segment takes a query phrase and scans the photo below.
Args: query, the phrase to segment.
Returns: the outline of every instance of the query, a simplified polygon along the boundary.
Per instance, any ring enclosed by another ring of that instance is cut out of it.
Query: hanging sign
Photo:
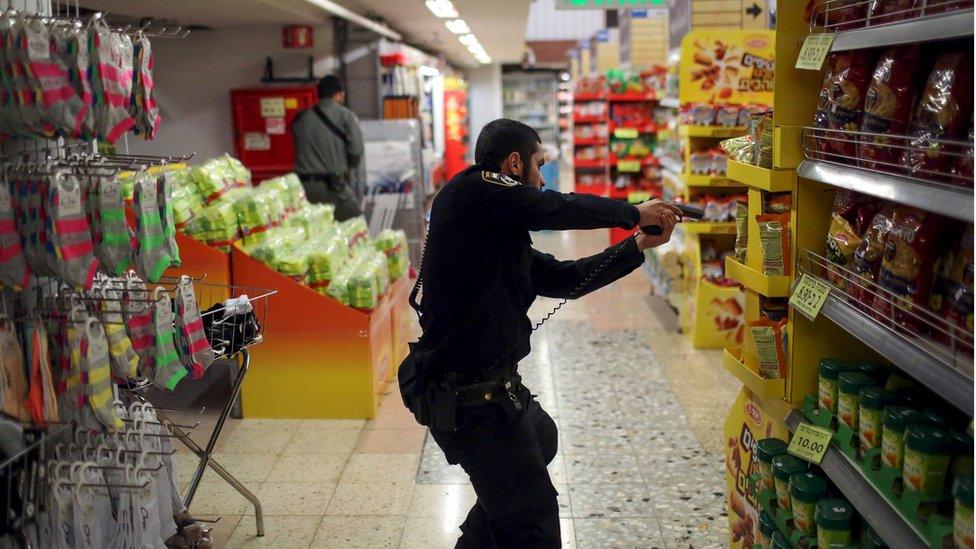
[[[819,465],[823,458],[828,448],[833,435],[832,431],[806,423],[801,423],[794,433],[787,449],[788,453],[814,464]]]
[[[682,103],[753,103],[772,106],[775,57],[774,31],[765,30],[713,29],[704,28],[691,30],[682,41],[681,51],[679,96]]]
[[[823,306],[830,292],[830,288],[829,284],[819,279],[806,274],[803,274],[793,290],[789,300],[789,304],[811,321],[815,320]]]
[[[833,33],[824,33],[822,34],[811,34],[806,37],[799,53],[795,66],[796,69],[820,71],[824,61],[829,53],[835,36]]]

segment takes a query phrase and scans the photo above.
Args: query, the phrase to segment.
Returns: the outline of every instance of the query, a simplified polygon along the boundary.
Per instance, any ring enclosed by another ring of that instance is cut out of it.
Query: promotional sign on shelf
[[[682,103],[747,103],[772,104],[775,44],[773,31],[765,30],[697,29],[688,33],[682,41],[680,69],[680,99]]]
[[[743,387],[727,417],[724,430],[726,462],[727,501],[731,547],[738,549],[750,549],[760,540],[758,519],[759,505],[757,495],[751,492],[750,477],[759,473],[758,457],[755,451],[757,442],[765,438],[776,437],[785,441],[788,437],[782,420],[789,408],[784,401],[772,399],[765,401],[747,388]]]

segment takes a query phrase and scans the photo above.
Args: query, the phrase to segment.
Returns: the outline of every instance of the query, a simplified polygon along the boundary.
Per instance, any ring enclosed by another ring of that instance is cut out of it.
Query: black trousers
[[[314,204],[324,203],[333,204],[335,208],[334,216],[336,221],[344,221],[362,214],[360,206],[348,183],[342,178],[333,177],[327,178],[302,176],[301,179],[308,201]]]
[[[553,420],[528,393],[524,392],[522,397],[526,412],[513,421],[508,421],[501,409],[491,405],[459,410],[458,430],[452,433],[431,430],[431,434],[451,464],[460,464],[470,478],[478,499],[460,528],[462,533],[456,544],[457,549],[480,548],[557,548],[561,546],[557,496],[546,467],[556,455],[558,442],[557,429]]]

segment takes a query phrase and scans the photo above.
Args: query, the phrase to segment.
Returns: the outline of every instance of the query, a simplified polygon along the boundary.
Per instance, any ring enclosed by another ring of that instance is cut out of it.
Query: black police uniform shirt
[[[498,173],[498,166],[475,165],[454,177],[434,198],[422,268],[423,290],[421,303],[422,349],[436,350],[438,378],[455,371],[458,385],[494,379],[503,365],[513,365],[529,353],[531,326],[527,313],[535,297],[578,298],[635,270],[645,259],[633,238],[626,239],[614,257],[580,293],[572,292],[613,254],[613,247],[593,256],[574,261],[562,261],[533,249],[529,231],[635,227],[639,220],[638,208],[625,202],[583,194],[565,194],[532,188]]]

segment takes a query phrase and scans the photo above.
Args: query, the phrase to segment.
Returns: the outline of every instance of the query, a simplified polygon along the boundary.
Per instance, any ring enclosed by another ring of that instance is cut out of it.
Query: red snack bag
[[[943,153],[944,145],[933,140],[959,138],[964,130],[965,114],[971,110],[973,90],[973,57],[971,52],[957,51],[940,55],[922,93],[907,133],[911,136],[910,149],[903,152],[902,161],[913,176],[928,179],[940,179],[940,175],[948,171],[952,163],[952,157]]]
[[[917,74],[920,62],[920,48],[915,46],[886,49],[878,61],[865,97],[863,120],[861,124],[861,131],[882,134],[904,134],[910,119],[917,89]],[[902,144],[889,138],[862,136],[859,148],[860,165],[867,168],[889,171],[898,171],[899,149],[891,147]]]
[[[874,56],[870,51],[858,50],[837,54],[829,84],[829,91],[827,101],[827,127],[832,130],[858,131],[861,126],[865,95],[871,79],[871,74],[874,67]],[[855,137],[851,136],[830,132],[825,143],[825,149],[828,161],[845,162],[856,155]]]
[[[943,218],[935,214],[907,206],[899,206],[895,211],[890,232],[886,241],[878,276],[878,284],[893,295],[891,301],[897,302],[894,310],[888,300],[877,298],[873,309],[884,319],[894,319],[897,324],[918,332],[920,324],[916,316],[924,316],[934,277],[934,266],[939,250],[939,239],[943,225]]]
[[[817,105],[812,124],[814,128],[828,128],[828,113],[831,84],[833,77],[833,68],[837,58],[838,54],[831,54],[825,62],[826,69],[820,92],[818,96]],[[825,148],[824,132],[815,132],[815,141],[809,145],[819,152],[823,152]],[[815,158],[823,158],[823,155],[815,154]]]
[[[848,293],[861,303],[870,307],[874,300],[874,294],[870,292],[871,284],[876,281],[884,252],[887,238],[892,226],[894,212],[896,207],[892,202],[882,206],[874,216],[854,254],[852,270],[858,277],[857,284],[850,285]]]
[[[961,239],[955,255],[953,264],[949,270],[947,300],[944,311],[948,319],[959,329],[955,334],[964,344],[962,351],[971,355],[973,347],[974,287],[974,240],[973,225],[969,224]]]

